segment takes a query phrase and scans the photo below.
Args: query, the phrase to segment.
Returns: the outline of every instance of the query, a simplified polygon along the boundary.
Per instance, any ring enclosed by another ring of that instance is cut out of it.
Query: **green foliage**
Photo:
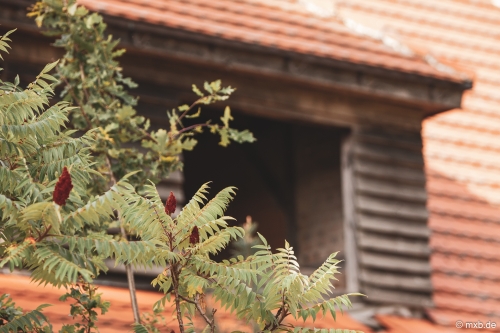
[[[71,325],[64,325],[60,333],[75,333],[98,332],[96,324],[98,318],[98,314],[96,310],[100,310],[101,315],[105,313],[109,310],[110,303],[101,299],[101,294],[97,293],[97,287],[92,284],[83,282],[75,285],[70,288],[69,292],[60,297],[60,301],[65,301],[69,298],[75,301],[71,306],[70,315],[74,318],[81,318],[82,322]]]
[[[219,135],[223,147],[231,141],[250,142],[254,140],[250,132],[233,130],[229,124],[232,118],[229,108],[225,109],[220,124],[204,123],[184,126],[184,122],[199,115],[199,106],[225,100],[233,91],[231,87],[223,88],[220,81],[205,84],[203,90],[192,86],[198,98],[191,106],[185,105],[168,112],[169,130],[149,131],[149,122],[133,109],[136,101],[124,88],[135,86],[130,79],[123,77],[116,58],[124,52],[115,48],[118,42],[104,35],[105,26],[100,15],[91,13],[71,0],[43,0],[34,5],[32,14],[48,33],[59,37],[56,44],[67,51],[63,59],[46,66],[31,84],[22,89],[17,77],[13,83],[0,81],[0,267],[30,269],[33,281],[70,288],[62,299],[73,299],[71,315],[81,319],[79,324],[64,326],[63,332],[95,332],[98,311],[106,312],[110,304],[103,301],[91,282],[101,272],[106,270],[104,259],[113,258],[117,263],[147,267],[158,265],[165,269],[151,283],[166,294],[156,305],[154,315],[133,327],[136,332],[155,331],[162,308],[172,296],[180,332],[194,332],[193,318],[197,313],[205,320],[207,333],[216,331],[216,309],[209,311],[204,306],[205,295],[210,292],[221,305],[243,320],[256,322],[261,332],[308,330],[293,327],[285,321],[286,317],[315,319],[318,313],[335,315],[335,311],[351,305],[348,295],[333,297],[331,283],[335,276],[338,262],[333,254],[312,276],[302,275],[292,248],[287,244],[274,254],[261,234],[254,253],[246,258],[242,256],[219,262],[210,259],[232,242],[245,238],[245,228],[230,226],[224,213],[235,193],[233,188],[226,188],[209,201],[206,196],[208,185],[203,185],[176,218],[166,212],[154,184],[181,167],[179,155],[196,144],[195,134],[205,128]],[[1,331],[49,331],[40,309],[23,314],[4,298],[0,298],[2,319]],[[72,188],[63,206],[53,202],[54,190],[65,167],[69,170]],[[105,233],[112,224],[137,237],[137,242]],[[58,80],[63,82],[61,102],[50,104]],[[9,38],[5,35],[0,38],[0,51],[7,51]],[[130,143],[141,143],[140,148]]]
[[[231,252],[233,256],[241,255],[246,258],[247,257],[254,254],[258,251],[255,247],[257,245],[261,245],[262,243],[259,237],[256,236],[256,231],[258,227],[258,223],[252,220],[252,216],[247,216],[245,222],[242,226],[245,232],[245,236],[242,238],[235,241],[230,245],[232,245]]]
[[[132,329],[136,332],[145,333],[151,332],[149,333],[159,333],[161,332],[158,326],[166,324],[166,320],[163,314],[164,310],[165,310],[163,306],[159,305],[154,307],[152,314],[146,313],[141,314],[141,322],[144,324],[134,324]]]
[[[50,105],[50,100],[53,96],[55,79],[48,73],[56,66],[57,62],[46,66],[31,84],[22,89],[17,79],[12,83],[0,81],[0,267],[7,265],[12,269],[25,268],[30,270],[32,279],[41,283],[59,286],[71,286],[82,279],[89,282],[102,271],[108,270],[103,262],[107,258],[114,257],[120,262],[141,263],[145,261],[142,256],[154,249],[154,244],[146,242],[129,243],[115,239],[102,231],[115,217],[115,209],[125,202],[121,195],[134,188],[124,178],[98,197],[88,191],[91,175],[95,175],[90,148],[95,141],[95,131],[91,130],[75,138],[75,131],[65,129],[71,108],[65,101]],[[40,309],[8,319],[9,323],[2,326],[2,330],[9,329],[17,330],[15,325],[29,331],[35,331],[45,318],[40,313]],[[54,190],[59,177],[65,167],[69,168],[73,187],[65,204],[61,206],[53,202]],[[10,40],[3,35],[0,39],[4,43]],[[2,311],[10,308],[7,303],[2,305]],[[2,44],[2,49],[6,49],[6,44]]]
[[[190,118],[196,118],[200,113],[200,106],[226,100],[235,90],[230,87],[222,87],[220,81],[205,84],[202,90],[193,85],[193,90],[199,98],[190,105],[183,105],[167,112],[166,119],[170,129],[149,130],[150,124],[149,120],[137,114],[135,107],[138,100],[127,92],[127,88],[133,88],[137,85],[129,78],[123,77],[117,58],[126,51],[116,48],[119,41],[105,35],[106,25],[99,14],[91,13],[82,6],[77,5],[76,0],[43,0],[37,2],[29,15],[35,17],[38,25],[44,27],[47,34],[59,37],[53,45],[65,49],[65,54],[57,67],[57,76],[63,84],[62,98],[79,106],[71,111],[69,117],[74,128],[81,131],[86,131],[92,128],[99,128],[96,139],[91,148],[96,160],[96,170],[104,174],[108,172],[110,166],[114,178],[119,179],[132,171],[141,170],[131,177],[131,183],[139,188],[149,180],[155,183],[167,177],[170,172],[181,169],[182,165],[179,156],[183,151],[193,149],[197,142],[194,135],[206,127],[221,138],[220,144],[226,147],[231,141],[240,142],[251,142],[255,140],[249,131],[239,131],[230,127],[229,122],[233,119],[229,108],[226,108],[219,124],[208,122],[185,126],[184,122]],[[101,182],[94,184],[94,189],[102,190],[106,188],[106,183]]]
[[[220,262],[216,262],[210,258],[226,247],[231,240],[241,240],[244,236],[244,228],[229,226],[227,221],[231,219],[223,214],[234,195],[234,188],[226,188],[209,201],[206,196],[208,187],[205,183],[188,203],[177,217],[173,218],[167,214],[154,186],[146,186],[144,197],[130,191],[126,195],[126,204],[123,208],[123,218],[126,225],[138,238],[158,244],[150,260],[166,269],[151,282],[167,295],[158,305],[165,305],[165,301],[172,295],[175,301],[175,311],[181,332],[194,332],[193,316],[197,313],[204,318],[211,332],[215,331],[215,320],[213,314],[207,313],[203,306],[205,294],[209,290],[216,301],[220,301],[220,306],[232,312],[239,318],[249,322],[256,322],[260,330],[265,332],[282,331],[291,331],[295,328],[284,321],[289,315],[295,319],[316,318],[318,313],[329,314],[335,318],[337,310],[351,307],[349,296],[354,294],[333,297],[333,283],[339,262],[333,253],[310,277],[301,273],[292,247],[286,242],[284,247],[273,254],[264,237],[259,234],[261,245],[255,245],[256,253],[246,258],[241,256]],[[135,325],[136,332],[144,331],[147,327],[143,325]],[[194,229],[199,237],[193,242]]]
[[[227,107],[219,125],[211,122],[188,124],[188,119],[197,117],[200,113],[200,106],[226,100],[235,90],[230,87],[222,87],[220,81],[204,84],[203,91],[193,85],[197,98],[190,106],[184,105],[168,112],[165,116],[167,129],[150,130],[150,121],[136,112],[137,99],[128,93],[127,89],[137,87],[132,80],[123,76],[118,59],[125,51],[117,48],[118,40],[106,35],[106,25],[99,14],[90,12],[74,0],[40,0],[32,8],[29,14],[44,31],[48,35],[56,37],[55,46],[64,49],[65,54],[55,68],[57,73],[50,77],[58,80],[62,100],[77,106],[68,110],[67,117],[74,139],[86,132],[92,133],[92,141],[85,142],[88,151],[92,156],[90,177],[86,177],[88,200],[82,197],[79,206],[63,215],[60,223],[54,220],[52,231],[61,224],[74,229],[61,231],[60,244],[80,250],[61,264],[63,258],[54,256],[54,267],[50,263],[34,273],[34,277],[42,281],[62,285],[81,276],[87,282],[105,268],[102,259],[111,256],[127,265],[127,274],[132,277],[132,271],[128,264],[147,266],[152,265],[145,258],[155,245],[148,241],[127,243],[126,234],[117,205],[125,185],[119,180],[129,176],[128,183],[140,191],[149,180],[157,183],[168,176],[171,172],[182,168],[180,155],[183,151],[193,149],[197,142],[194,136],[205,128],[221,136],[221,145],[226,146],[230,141],[251,143],[254,139],[250,132],[235,130],[228,125],[232,117]],[[120,227],[122,241],[103,236],[110,225]],[[55,271],[57,279],[49,279],[46,273],[46,266]],[[32,214],[51,207],[39,206],[32,209]],[[70,160],[73,165],[80,165],[78,160]],[[134,311],[134,317],[139,320],[138,311]],[[43,260],[50,261],[44,255]],[[79,176],[72,173],[72,178]]]
[[[20,332],[47,333],[52,332],[52,327],[48,323],[46,317],[42,314],[42,309],[50,305],[45,304],[38,306],[35,310],[24,313],[21,308],[17,307],[8,294],[0,294],[0,333]]]
[[[64,128],[70,108],[67,102],[60,102],[48,107],[53,91],[54,78],[48,72],[57,65],[53,63],[46,66],[31,84],[25,89],[20,88],[17,81],[13,83],[0,81],[0,234],[2,241],[0,245],[0,267],[8,264],[11,269],[25,267],[32,269],[34,279],[59,285],[74,282],[79,274],[90,280],[104,264],[95,256],[69,252],[60,241],[53,241],[64,235],[78,236],[81,229],[65,217],[79,214],[78,210],[86,201],[95,202],[87,193],[87,187],[92,171],[91,167],[92,163],[89,148],[94,139],[91,130],[76,139],[71,136],[72,132]],[[62,207],[52,202],[52,196],[56,182],[64,167],[70,168],[74,186],[66,205]]]

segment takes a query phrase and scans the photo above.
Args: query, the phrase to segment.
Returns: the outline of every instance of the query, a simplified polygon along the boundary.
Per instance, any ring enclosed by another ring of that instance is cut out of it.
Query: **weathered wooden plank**
[[[358,233],[358,243],[359,247],[365,250],[373,250],[386,253],[391,253],[416,257],[428,258],[430,251],[427,240],[396,237],[385,235],[379,235],[365,231],[363,231]]]
[[[423,169],[424,163],[422,153],[417,151],[411,151],[387,145],[381,145],[364,143],[360,142],[354,147],[354,153],[357,158],[362,158],[384,163],[400,165]]]
[[[427,192],[424,186],[420,185],[400,184],[396,182],[387,181],[387,180],[374,179],[366,177],[358,177],[356,180],[356,189],[358,193],[367,194],[380,197],[423,203],[427,202]]]
[[[394,304],[409,306],[413,308],[418,307],[432,307],[433,303],[429,294],[416,293],[400,291],[396,291],[368,286],[363,286],[361,291],[365,294],[369,296],[366,300],[368,302],[382,303],[395,305]]]
[[[400,131],[388,131],[384,129],[373,127],[369,128],[364,128],[354,134],[354,140],[357,142],[363,142],[375,144],[380,144],[380,145],[397,147],[411,151],[421,152],[423,145],[420,130],[416,131],[411,131],[403,133]]]
[[[388,219],[390,218],[363,214],[358,214],[358,227],[362,230],[371,231],[383,234],[405,236],[417,238],[428,239],[430,235],[430,231],[425,222],[423,223],[409,221],[402,219]]]
[[[355,174],[354,178],[356,210],[356,239],[359,262],[358,275],[361,291],[369,295],[367,302],[408,305],[414,307],[424,307],[432,304],[431,299],[430,265],[429,260],[430,250],[428,245],[429,231],[426,223],[429,215],[426,207],[427,197],[425,186],[426,179],[422,154],[422,140],[419,132],[405,132],[387,131],[381,128],[363,128],[357,130],[353,136],[354,151],[353,155]]]
[[[396,181],[404,183],[420,185],[425,185],[426,178],[423,169],[415,169],[389,164],[376,163],[368,160],[358,158],[354,160],[354,169],[358,174],[380,179],[386,179],[392,181]]]
[[[431,270],[430,264],[428,258],[415,258],[385,254],[373,253],[370,251],[359,251],[359,255],[360,265],[365,267],[396,272],[401,272],[421,274],[430,274]]]
[[[406,290],[420,292],[432,292],[432,284],[429,276],[424,276],[392,273],[376,271],[368,269],[360,269],[360,278],[364,285],[367,285],[377,287],[381,287],[393,290]]]
[[[370,213],[378,215],[382,215],[397,218],[402,218],[414,220],[428,220],[428,212],[425,205],[420,203],[417,204],[394,200],[380,198],[364,195],[357,195],[357,209],[362,212]]]
[[[342,187],[343,210],[344,216],[344,237],[346,264],[346,288],[347,292],[356,292],[359,288],[358,265],[359,265],[358,250],[356,243],[356,215],[354,181],[354,170],[352,160],[352,148],[353,144],[351,135],[343,140],[341,147],[341,165]]]

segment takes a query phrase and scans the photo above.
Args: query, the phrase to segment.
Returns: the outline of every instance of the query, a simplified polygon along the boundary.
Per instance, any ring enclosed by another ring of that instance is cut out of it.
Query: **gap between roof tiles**
[[[381,41],[385,45],[400,54],[410,57],[418,56],[412,49],[397,39],[387,34],[380,30],[369,27],[358,22],[350,18],[341,16],[336,9],[336,4],[334,0],[295,0],[308,11],[318,16],[325,18],[331,17],[338,20],[343,23],[344,26],[354,33],[358,35],[366,36],[373,39]],[[454,69],[438,61],[435,57],[428,53],[421,57],[427,64],[441,72],[454,75],[461,74]],[[500,0],[493,0],[491,1],[496,2],[500,5]],[[464,75],[461,75],[465,79],[468,77]]]

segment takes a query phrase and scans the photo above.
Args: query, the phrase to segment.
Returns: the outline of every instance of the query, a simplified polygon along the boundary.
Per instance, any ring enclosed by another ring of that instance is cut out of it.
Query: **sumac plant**
[[[197,122],[202,106],[226,100],[234,92],[234,88],[222,86],[220,81],[206,82],[202,89],[193,85],[192,89],[196,97],[191,105],[182,105],[165,113],[165,124],[169,128],[150,129],[150,121],[136,112],[137,99],[126,90],[137,86],[130,78],[124,77],[118,59],[126,51],[117,48],[119,41],[106,34],[106,26],[101,15],[90,12],[74,0],[42,0],[36,2],[28,15],[34,18],[45,34],[56,37],[54,46],[63,49],[65,53],[56,67],[54,76],[57,80],[61,98],[75,106],[68,111],[69,126],[78,136],[93,129],[93,141],[89,145],[89,151],[92,155],[92,178],[87,187],[90,194],[99,195],[116,184],[119,179],[129,174],[131,184],[140,191],[150,180],[156,184],[165,179],[173,172],[182,169],[181,155],[183,151],[192,150],[197,144],[196,135],[206,129],[220,137],[220,145],[226,146],[233,142],[253,142],[256,138],[247,130],[240,131],[229,126],[232,119],[230,108],[226,107],[219,121]],[[132,268],[125,264],[131,296],[134,320],[139,323],[140,316],[135,294],[134,279]],[[119,214],[109,221],[120,228],[121,237],[126,238],[127,233],[120,221]],[[93,232],[105,231],[111,224],[106,223],[91,226]]]
[[[181,333],[195,331],[193,318],[200,315],[206,323],[206,331],[218,331],[216,308],[208,311],[204,305],[206,296],[210,294],[218,306],[232,310],[238,318],[256,323],[260,332],[305,331],[310,329],[292,326],[287,318],[315,318],[318,313],[335,315],[337,309],[350,306],[349,295],[333,297],[332,282],[335,278],[338,262],[333,254],[310,277],[301,273],[292,248],[287,244],[273,253],[262,235],[253,255],[219,262],[212,260],[212,256],[228,246],[231,241],[243,238],[245,229],[228,225],[229,217],[223,214],[236,191],[232,188],[223,189],[210,200],[206,197],[208,186],[204,185],[175,217],[177,203],[173,194],[163,203],[153,182],[177,164],[176,159],[190,139],[189,132],[200,127],[211,127],[211,123],[184,127],[181,119],[193,109],[189,106],[170,112],[171,128],[163,131],[147,132],[146,121],[135,114],[118,83],[124,80],[117,71],[107,79],[112,88],[97,91],[91,68],[86,68],[100,51],[85,53],[92,60],[72,70],[79,70],[78,75],[71,75],[69,58],[47,65],[27,88],[22,87],[17,76],[13,83],[0,81],[0,267],[29,270],[33,281],[68,288],[61,300],[72,300],[71,314],[81,319],[79,323],[62,327],[64,332],[97,332],[98,311],[106,312],[110,304],[101,299],[93,280],[106,269],[105,260],[110,258],[129,267],[163,267],[164,271],[151,282],[166,295],[156,303],[155,313],[169,302]],[[58,15],[63,23],[53,25],[52,29],[60,29],[61,40],[67,41],[80,32],[90,38],[104,30],[102,20],[70,1],[47,0],[37,4],[38,23],[56,22]],[[44,305],[31,312],[23,312],[6,296],[0,296],[0,333],[17,332],[50,332],[51,328],[42,312]],[[148,166],[129,164],[133,151],[123,144],[123,135],[133,135],[128,142],[137,141],[150,151]],[[211,103],[226,97],[231,92],[216,82],[206,85],[206,94],[194,89],[201,97],[194,105]],[[213,125],[225,145],[229,137],[239,141],[250,141],[254,138],[229,128],[230,113],[226,111],[221,125]],[[154,319],[143,324],[137,321],[132,328],[137,332],[156,331]],[[134,235],[134,241],[105,232],[110,225],[119,225],[125,234]],[[51,103],[55,86],[64,81],[63,102]],[[10,33],[0,37],[0,51],[7,51]],[[78,83],[76,76],[83,76],[90,80]],[[71,51],[76,58],[81,56],[68,45]],[[105,47],[112,50],[113,42]],[[58,75],[51,74],[56,68]]]
[[[126,204],[123,208],[124,224],[142,241],[155,245],[153,252],[146,254],[150,262],[165,268],[151,283],[166,294],[154,307],[161,308],[173,297],[174,310],[180,332],[195,332],[193,318],[199,314],[206,323],[205,332],[217,332],[216,307],[209,311],[205,306],[207,291],[219,306],[233,312],[240,319],[256,324],[260,332],[306,332],[311,329],[293,326],[286,318],[302,319],[316,318],[317,313],[330,314],[336,319],[336,310],[352,306],[348,296],[360,294],[345,295],[333,297],[333,283],[339,262],[333,253],[310,277],[301,273],[292,247],[286,241],[284,247],[273,253],[265,238],[258,233],[262,245],[255,245],[256,253],[247,257],[239,256],[219,263],[210,258],[227,247],[232,240],[241,240],[245,235],[244,228],[227,225],[232,218],[223,214],[235,193],[235,188],[227,188],[221,191],[210,200],[206,197],[208,184],[204,184],[183,208],[179,215],[174,218],[169,213],[173,208],[165,208],[154,185],[146,186],[144,197],[129,192],[125,198]],[[147,332],[147,326],[135,324],[135,332]],[[324,332],[354,332],[331,329]],[[173,201],[169,197],[166,206]]]

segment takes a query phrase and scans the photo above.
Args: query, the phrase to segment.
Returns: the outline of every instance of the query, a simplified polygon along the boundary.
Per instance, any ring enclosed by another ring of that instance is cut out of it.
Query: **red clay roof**
[[[63,324],[72,323],[72,319],[68,316],[70,308],[71,301],[63,302],[59,301],[59,297],[65,293],[65,289],[59,289],[49,286],[43,287],[31,282],[27,276],[8,274],[0,274],[0,294],[6,293],[10,294],[16,304],[26,310],[32,310],[41,304],[52,304],[53,306],[44,309],[43,313],[49,318],[55,332],[59,331]],[[133,318],[128,289],[105,286],[100,286],[98,292],[102,293],[102,299],[111,302],[110,312],[99,316],[98,327],[102,333],[116,333],[130,331]],[[325,318],[319,317],[315,323],[308,321],[306,325],[318,328],[341,328],[355,330],[361,330],[367,333],[371,332],[369,328],[357,322],[346,314],[339,314],[336,322],[329,316]],[[234,316],[219,307],[215,318],[221,332],[231,332],[236,330],[249,332],[253,329],[243,322],[236,320]],[[138,291],[137,295],[141,313],[147,312],[151,313],[153,304],[162,297],[163,293],[144,291]],[[176,321],[172,314],[173,308],[167,306],[164,314],[169,329],[163,328],[161,332],[177,331]],[[199,327],[204,327],[201,317],[197,318],[194,323]],[[304,326],[304,321],[298,321],[297,325]],[[210,299],[207,304],[210,306]]]
[[[52,306],[45,308],[43,312],[49,319],[56,333],[63,325],[74,322],[68,315],[71,301],[62,302],[57,299],[66,291],[49,286],[43,287],[30,282],[28,277],[14,274],[0,274],[0,294],[7,293],[14,299],[15,303],[26,311],[34,309],[41,304],[52,304]],[[100,286],[99,291],[102,295],[103,300],[111,302],[110,311],[103,315],[99,315],[98,326],[101,333],[114,333],[130,331],[133,320],[132,311],[130,306],[128,289],[104,286]],[[396,316],[376,316],[385,329],[377,333],[458,333],[460,330],[446,328],[442,326],[436,325],[424,320],[397,317]],[[337,316],[337,322],[329,316],[324,319],[321,315],[314,323],[310,320],[305,323],[301,321],[295,322],[296,325],[319,328],[339,328],[353,330],[360,330],[366,333],[374,333],[370,328],[352,319],[348,314],[344,313]],[[241,331],[251,332],[252,328],[243,322],[234,319],[234,316],[219,308],[215,317],[221,332]],[[163,295],[156,292],[138,291],[137,294],[141,313],[151,312],[152,305]],[[160,332],[167,332],[176,331],[175,319],[171,315],[172,308],[167,307],[163,315],[166,319],[167,327],[160,328]],[[203,327],[201,318],[195,318],[195,324]],[[466,329],[468,333],[479,333],[479,330]],[[484,319],[472,318],[476,321]]]
[[[338,0],[336,4],[338,15],[384,31],[424,55],[429,54],[441,62],[467,71],[475,76],[473,90],[465,93],[461,109],[447,112],[426,120],[423,127],[424,151],[428,181],[428,207],[430,212],[429,225],[433,232],[430,244],[432,248],[431,261],[435,308],[429,311],[431,318],[438,323],[454,326],[456,320],[494,320],[500,323],[500,103],[500,9],[492,5],[492,0]]]
[[[255,45],[346,62],[451,81],[462,82],[468,80],[463,74],[438,70],[418,56],[405,55],[395,51],[378,40],[355,34],[340,21],[332,18],[322,18],[304,11],[304,7],[292,1],[282,0],[265,1],[260,0],[108,0],[79,0],[80,3],[91,9],[114,16],[122,17],[136,21],[140,21],[217,37],[224,39]]]

